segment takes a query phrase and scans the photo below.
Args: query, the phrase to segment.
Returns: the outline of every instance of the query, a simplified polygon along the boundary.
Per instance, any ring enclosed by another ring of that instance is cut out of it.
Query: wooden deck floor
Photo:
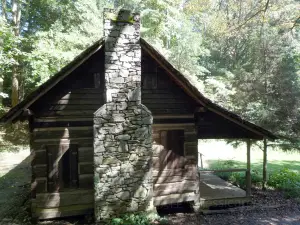
[[[246,192],[240,188],[229,183],[215,175],[211,173],[203,172],[200,175],[200,202],[201,208],[208,208],[212,206],[223,206],[235,204],[243,204],[247,203],[251,201],[250,197],[246,197]]]

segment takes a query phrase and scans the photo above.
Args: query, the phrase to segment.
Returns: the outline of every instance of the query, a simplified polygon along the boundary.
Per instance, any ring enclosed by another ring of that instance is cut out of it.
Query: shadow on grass
[[[30,157],[28,156],[19,164],[4,175],[0,177],[0,225],[3,221],[11,221],[6,224],[10,224],[12,219],[15,222],[22,222],[19,224],[26,224],[26,222],[30,220],[28,208],[28,203],[30,192],[30,181],[31,177],[30,162]],[[1,171],[1,165],[0,167],[0,173]]]

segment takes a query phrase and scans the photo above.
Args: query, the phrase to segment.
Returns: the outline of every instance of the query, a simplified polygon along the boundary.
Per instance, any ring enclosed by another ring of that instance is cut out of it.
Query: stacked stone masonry
[[[152,156],[152,132],[151,127],[153,120],[151,113],[145,106],[141,104],[141,48],[139,43],[140,35],[140,30],[139,15],[133,15],[128,11],[123,10],[118,12],[110,10],[105,10],[104,27],[104,34],[106,38],[105,47],[105,80],[106,104],[97,110],[94,115],[94,175],[95,203],[95,215],[96,221],[101,221],[123,213],[152,210],[153,205]]]

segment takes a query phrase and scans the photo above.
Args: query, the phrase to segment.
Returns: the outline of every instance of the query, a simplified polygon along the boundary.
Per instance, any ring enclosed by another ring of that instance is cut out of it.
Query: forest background
[[[281,139],[275,144],[284,149],[300,149],[300,28],[300,0],[294,0],[109,0],[1,0],[0,5],[0,98],[1,110],[4,112],[19,102],[38,86],[47,80],[87,47],[103,36],[102,20],[103,8],[127,8],[141,13],[142,23],[142,36],[157,49],[179,70],[186,75],[191,82],[195,84],[205,96],[245,118],[277,134]]]

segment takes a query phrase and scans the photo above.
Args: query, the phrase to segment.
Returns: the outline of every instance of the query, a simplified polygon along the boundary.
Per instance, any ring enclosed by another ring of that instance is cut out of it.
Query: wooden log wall
[[[102,50],[93,56],[89,60],[74,71],[35,103],[30,109],[34,114],[30,123],[31,128],[32,176],[32,210],[33,216],[41,219],[92,213],[94,203],[93,184],[93,113],[104,104],[103,91],[103,62],[101,64]]]
[[[93,209],[93,113],[104,104],[104,74],[103,50],[99,50],[87,61],[75,70],[32,105],[30,109],[34,115],[30,122],[31,136],[32,166],[33,174],[32,181],[33,215],[40,218],[50,218],[64,216],[85,214]],[[193,114],[197,104],[182,90],[150,56],[142,51],[142,103],[150,109],[154,116],[154,123],[159,123],[157,127],[161,126],[165,129],[184,129],[184,155],[189,165],[197,166],[197,144],[195,131],[193,127],[194,123],[194,118]],[[176,196],[187,192],[186,196],[180,197],[182,199],[190,199],[193,194],[189,183],[181,183],[193,181],[185,175],[174,176],[169,183],[181,182],[179,190],[171,190],[161,191],[164,184],[161,177],[157,181],[157,192],[161,193],[156,197],[163,196],[158,202],[163,202],[166,196],[179,200]],[[67,150],[72,152],[71,156],[64,161],[76,160],[77,167],[75,170],[73,163],[68,169],[62,168],[60,161]],[[72,174],[69,183],[61,179],[64,173]],[[191,169],[187,167],[183,174],[190,174]],[[51,173],[56,175],[58,180],[49,177]],[[81,195],[86,195],[88,198],[77,198]]]
[[[142,52],[142,103],[147,106],[150,111],[155,115],[161,115],[165,114],[174,115],[181,115],[193,113],[197,105],[197,103],[189,96],[184,92],[182,88],[177,85],[170,77],[163,68],[160,67],[146,52]]]
[[[195,129],[195,125],[192,123],[185,124],[153,124],[153,171],[154,193],[154,206],[177,203],[194,200],[199,191],[199,184],[197,176],[197,144],[198,142]],[[177,130],[183,130],[184,134],[184,143],[183,147],[184,157],[184,166],[181,168],[170,169],[166,167],[162,167],[162,161],[161,154],[165,147],[161,144],[161,131],[168,131]]]
[[[242,138],[247,138],[260,139],[259,135],[246,129],[239,125],[223,117],[212,111],[208,110],[203,110],[205,111],[196,113],[195,117],[198,131],[197,131],[199,139],[226,139],[235,138],[233,139]]]

